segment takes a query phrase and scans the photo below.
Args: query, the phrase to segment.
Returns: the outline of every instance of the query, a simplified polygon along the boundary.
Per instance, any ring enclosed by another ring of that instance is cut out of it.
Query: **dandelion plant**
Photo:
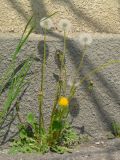
[[[45,153],[51,150],[59,153],[63,153],[66,151],[70,151],[69,148],[71,144],[74,145],[79,143],[79,137],[77,133],[72,128],[68,121],[68,117],[70,110],[69,106],[72,98],[74,98],[76,93],[79,88],[88,77],[112,64],[116,63],[120,63],[120,60],[111,60],[89,72],[89,73],[82,77],[78,81],[77,77],[77,73],[81,71],[84,64],[84,60],[86,51],[89,47],[93,41],[93,40],[90,34],[82,33],[79,35],[76,42],[82,51],[82,55],[77,71],[75,75],[69,79],[67,79],[67,66],[65,61],[67,54],[67,36],[70,31],[72,26],[70,21],[66,19],[62,19],[58,24],[58,28],[62,31],[63,35],[63,40],[64,44],[63,49],[56,52],[56,58],[59,63],[58,68],[59,68],[58,75],[58,81],[56,82],[56,86],[55,95],[53,103],[52,110],[50,117],[50,122],[48,128],[45,127],[44,119],[43,115],[43,111],[46,83],[45,85],[46,77],[46,72],[47,68],[46,63],[46,51],[47,33],[53,28],[55,28],[52,20],[51,16],[47,17],[43,17],[40,21],[40,27],[42,28],[44,36],[44,50],[42,62],[41,67],[41,76],[38,97],[38,101],[39,117],[37,118],[34,113],[28,113],[26,119],[26,123],[21,125],[19,131],[20,131],[18,139],[14,141],[12,151],[15,152],[36,152]],[[19,73],[13,78],[12,85],[8,94],[10,98],[5,101],[4,108],[8,109],[11,104],[11,97],[9,93],[12,93],[14,100],[16,97],[16,93],[18,93],[23,84],[22,82],[24,78],[20,78]],[[25,73],[29,70],[29,63],[26,63],[27,67],[22,66],[26,68]],[[90,88],[93,87],[93,83],[94,82],[90,81]],[[67,87],[69,87],[69,93],[67,93]],[[20,87],[14,87],[18,85]]]

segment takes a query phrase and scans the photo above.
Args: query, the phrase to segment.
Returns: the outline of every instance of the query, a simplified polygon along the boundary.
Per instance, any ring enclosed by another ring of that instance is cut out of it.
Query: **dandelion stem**
[[[86,46],[85,49],[83,51],[80,63],[78,67],[78,72],[76,74],[81,71],[81,70],[83,66],[83,62],[86,52]]]
[[[64,58],[65,60],[66,48],[66,31],[64,29]]]
[[[77,75],[81,70],[83,66],[83,62],[85,55],[86,51],[85,53],[86,49],[86,47],[85,47],[82,53],[81,61],[80,62],[77,70],[73,80],[73,84],[70,89],[70,95],[69,98],[72,99],[70,97],[74,97],[73,96],[76,90],[75,83],[75,82]]]
[[[66,48],[66,31],[64,29],[64,56],[63,63],[64,77],[64,82],[63,86],[64,96],[66,93],[66,88],[67,81],[66,77],[67,79],[66,70],[65,62]]]
[[[55,98],[52,111],[51,116],[50,124],[49,131],[50,134],[51,130],[53,120],[53,117],[56,111],[56,107],[58,102],[59,97],[61,93],[60,94],[61,90],[59,83],[58,81],[57,85],[56,89],[57,87],[56,91]]]
[[[39,102],[39,133],[41,132],[41,128],[43,130],[45,130],[44,127],[44,122],[42,110],[43,103],[44,93],[44,86],[45,78],[46,64],[46,29],[44,29],[44,47],[43,60],[41,74],[41,85],[40,89]]]

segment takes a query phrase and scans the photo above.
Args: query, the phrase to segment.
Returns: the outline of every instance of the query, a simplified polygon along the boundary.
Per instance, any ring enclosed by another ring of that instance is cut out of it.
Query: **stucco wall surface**
[[[73,122],[72,124],[79,130],[84,126],[86,132],[94,137],[98,138],[106,135],[105,131],[111,130],[111,123],[115,120],[120,122],[120,63],[110,66],[98,73],[88,78],[93,81],[94,87],[92,91],[86,91],[87,81],[78,90],[74,100],[71,107],[71,118]],[[34,62],[29,74],[28,73],[27,79],[30,79],[30,84],[27,89],[22,98],[20,103],[21,109],[21,116],[24,117],[30,111],[34,111],[38,114],[38,100],[37,98],[39,90],[41,73],[40,72],[41,61],[43,50],[43,44],[42,37],[32,34],[27,43],[23,48],[18,58],[18,64],[20,64],[28,55],[33,54],[38,60]],[[93,34],[93,43],[87,51],[86,54],[83,68],[82,73],[84,75],[98,66],[109,61],[111,58],[116,60],[120,59],[120,35],[107,35]],[[56,85],[56,80],[54,75],[58,73],[58,68],[54,58],[55,56],[56,49],[61,49],[61,51],[63,47],[62,36],[57,35],[47,37],[47,65],[46,88],[44,106],[44,113],[46,124],[50,123],[49,122],[49,118],[51,109],[52,109],[55,92]],[[0,74],[1,76],[10,61],[10,55],[14,50],[17,44],[19,39],[19,35],[9,34],[0,34],[0,51],[2,59],[0,66]],[[72,77],[74,75],[80,61],[81,53],[74,43],[74,37],[69,39],[67,43],[67,48],[68,48],[66,60],[67,68],[67,73],[68,77]],[[1,108],[4,100],[4,95],[0,100],[0,106]],[[78,73],[78,77],[80,78],[80,73]],[[11,125],[16,126],[16,123]]]
[[[0,32],[22,32],[26,23],[30,16],[30,15],[34,14],[37,26],[36,28],[36,32],[40,32],[39,26],[39,22],[41,18],[47,15],[56,11],[58,11],[58,12],[53,18],[53,20],[57,25],[58,21],[62,18],[67,18],[72,22],[73,26],[71,33],[82,31],[88,32],[115,33],[120,33],[120,1],[118,0],[0,0]]]

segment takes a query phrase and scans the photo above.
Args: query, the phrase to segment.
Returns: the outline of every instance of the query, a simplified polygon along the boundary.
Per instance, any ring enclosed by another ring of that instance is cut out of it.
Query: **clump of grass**
[[[12,53],[11,54],[11,61],[9,65],[6,69],[1,78],[0,79],[0,95],[1,95],[5,86],[9,81],[10,80],[13,78],[14,74],[13,74],[16,67],[16,61],[18,56],[21,52],[20,53],[21,49],[26,42],[29,36],[34,29],[35,26],[31,23],[32,21],[32,17],[31,17],[26,26],[23,33],[17,46],[14,52]]]
[[[32,64],[32,59],[31,55],[28,59],[26,59],[20,69],[15,72],[15,71],[17,67],[17,58],[20,53],[21,49],[27,40],[30,34],[33,30],[34,29],[34,25],[32,23],[32,17],[31,17],[26,26],[19,42],[15,50],[15,52],[11,53],[11,61],[9,65],[6,69],[1,78],[0,79],[0,95],[1,97],[7,85],[7,95],[3,105],[3,107],[0,113],[0,127],[2,126],[4,122],[4,118],[7,114],[11,108],[12,106],[16,102],[18,97],[19,97],[21,92],[23,91],[25,86],[26,86],[27,82],[25,82],[25,79],[28,72],[29,71]]]
[[[112,130],[113,134],[115,137],[119,137],[120,139],[120,123],[116,122],[115,120],[112,124]]]

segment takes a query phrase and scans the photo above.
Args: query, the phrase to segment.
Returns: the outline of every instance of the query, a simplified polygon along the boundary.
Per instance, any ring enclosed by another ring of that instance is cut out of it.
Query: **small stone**
[[[104,144],[103,140],[102,142],[101,140],[101,144]]]
[[[100,145],[100,142],[95,142],[96,145]]]

